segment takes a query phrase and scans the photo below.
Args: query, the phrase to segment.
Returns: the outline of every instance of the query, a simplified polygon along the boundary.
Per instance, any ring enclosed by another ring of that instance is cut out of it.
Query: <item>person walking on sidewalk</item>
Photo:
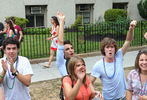
[[[58,43],[57,45],[58,39],[57,38],[59,31],[59,24],[58,20],[56,16],[52,16],[51,18],[51,22],[53,25],[51,29],[51,35],[53,35],[45,40],[50,41],[51,40],[50,54],[49,61],[48,59],[48,64],[43,65],[44,67],[49,68],[51,63],[54,56],[55,50],[56,52],[57,48]]]

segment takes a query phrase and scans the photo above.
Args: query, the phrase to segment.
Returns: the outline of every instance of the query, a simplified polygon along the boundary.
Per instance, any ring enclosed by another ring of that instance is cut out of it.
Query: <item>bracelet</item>
[[[12,73],[12,75],[16,77],[19,73],[17,70],[16,72]]]
[[[0,78],[3,78],[3,75],[0,75]]]

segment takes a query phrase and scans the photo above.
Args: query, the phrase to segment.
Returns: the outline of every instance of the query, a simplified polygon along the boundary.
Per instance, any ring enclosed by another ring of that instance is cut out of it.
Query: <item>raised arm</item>
[[[21,42],[21,40],[23,36],[23,35],[22,31],[19,31],[20,37],[19,38],[19,42]]]
[[[133,39],[134,31],[134,29],[137,23],[137,21],[133,20],[130,24],[129,30],[127,35],[126,38],[125,42],[122,47],[122,51],[123,55],[125,54]]]
[[[57,16],[59,19],[60,26],[59,29],[58,39],[58,43],[59,45],[63,45],[64,39],[64,22],[65,18],[64,13],[57,12]]]

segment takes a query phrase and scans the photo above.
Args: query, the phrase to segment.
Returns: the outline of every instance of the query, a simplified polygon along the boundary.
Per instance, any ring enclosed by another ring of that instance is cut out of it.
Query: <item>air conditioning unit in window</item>
[[[41,7],[31,7],[31,14],[41,14]]]

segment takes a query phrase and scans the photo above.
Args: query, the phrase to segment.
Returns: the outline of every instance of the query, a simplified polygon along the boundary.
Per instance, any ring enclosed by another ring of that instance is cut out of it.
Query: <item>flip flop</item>
[[[47,68],[51,68],[50,67],[49,65],[43,65],[43,67]]]

